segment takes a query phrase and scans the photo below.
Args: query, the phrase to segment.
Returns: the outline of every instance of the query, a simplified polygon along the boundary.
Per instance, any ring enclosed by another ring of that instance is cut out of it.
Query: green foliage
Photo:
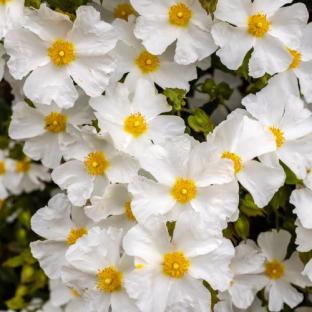
[[[240,211],[244,213],[247,217],[252,217],[263,216],[265,213],[265,211],[257,206],[254,202],[254,201],[251,195],[250,194],[246,194],[242,199],[239,207]]]
[[[53,9],[57,9],[68,13],[75,14],[76,10],[79,6],[87,4],[88,0],[47,0],[47,2]]]
[[[244,215],[242,214],[235,223],[234,226],[236,232],[239,238],[243,239],[247,239],[249,236],[250,230],[250,226],[248,218]]]
[[[174,111],[181,111],[182,108],[186,106],[186,99],[185,101],[186,95],[186,91],[182,89],[172,88],[166,88],[163,93],[167,98],[168,103],[173,107]]]
[[[222,104],[232,96],[233,90],[227,83],[223,82],[216,84],[214,80],[212,79],[208,79],[201,85],[200,90],[201,92],[206,93],[208,94],[210,98],[210,102],[218,100],[218,103]]]
[[[30,7],[36,8],[37,9],[39,8],[41,4],[41,0],[25,0],[25,6]]]

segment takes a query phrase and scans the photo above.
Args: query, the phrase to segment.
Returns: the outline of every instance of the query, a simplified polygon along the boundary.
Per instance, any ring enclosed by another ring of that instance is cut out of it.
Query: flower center
[[[236,174],[241,171],[242,167],[242,162],[240,156],[234,153],[227,151],[226,151],[222,154],[222,158],[231,160],[233,163],[234,170],[235,174]]]
[[[258,13],[258,14],[251,16],[248,19],[248,32],[253,36],[260,38],[264,37],[264,36],[268,31],[271,25],[270,21],[267,19],[266,15],[262,13]]]
[[[0,0],[0,5],[4,5],[12,0]]]
[[[127,21],[129,16],[131,15],[135,15],[135,11],[131,4],[129,3],[123,3],[118,5],[117,5],[114,10],[114,17],[117,18],[123,19]]]
[[[6,167],[4,162],[2,161],[0,161],[0,175],[4,175],[6,172]]]
[[[171,194],[176,200],[178,202],[181,204],[185,204],[189,202],[195,198],[197,194],[197,189],[196,185],[194,181],[190,179],[177,178],[176,181],[171,190]]]
[[[74,61],[76,58],[75,46],[72,42],[61,40],[63,39],[57,39],[48,49],[48,54],[53,64],[59,67],[62,67],[67,65]]]
[[[89,174],[95,176],[100,175],[104,175],[105,172],[110,165],[109,161],[107,160],[105,155],[104,153],[100,151],[95,151],[97,152],[93,152],[89,153],[84,162],[86,170],[87,170]]]
[[[46,129],[51,132],[56,133],[64,132],[66,130],[67,116],[57,112],[52,112],[47,116],[45,118],[45,129]]]
[[[156,56],[146,51],[142,51],[135,61],[136,64],[140,69],[143,74],[149,74],[149,73],[157,71],[160,65],[160,62],[159,57]]]
[[[192,17],[192,12],[190,8],[188,6],[181,2],[178,3],[170,7],[168,14],[169,14],[169,20],[170,24],[181,27],[186,27],[189,23]]]
[[[289,67],[289,69],[293,69],[297,68],[300,64],[302,59],[302,57],[301,53],[295,50],[293,50],[289,48],[288,49],[288,50],[292,57],[292,62]]]
[[[275,137],[276,147],[278,148],[282,147],[285,142],[284,134],[283,131],[276,127],[269,127],[269,129],[274,136]]]
[[[97,289],[105,293],[111,293],[115,291],[121,290],[122,284],[122,272],[119,272],[115,267],[111,266],[106,268],[105,268],[98,272],[97,275]]]
[[[274,280],[281,279],[279,278],[283,277],[285,270],[284,264],[277,260],[273,260],[270,262],[266,262],[265,265],[265,275]]]
[[[136,221],[136,219],[132,211],[131,205],[131,201],[129,201],[124,204],[125,211],[127,218],[131,221]]]
[[[75,228],[71,229],[68,235],[67,239],[67,243],[68,245],[72,245],[75,244],[78,239],[87,234],[87,229],[85,228]]]
[[[15,166],[16,172],[21,173],[26,173],[30,170],[31,166],[31,164],[30,160],[26,159],[18,161],[17,161]]]
[[[136,114],[132,114],[125,119],[124,124],[124,130],[129,133],[135,138],[137,138],[139,137],[146,132],[148,126],[144,116],[140,113],[134,113]]]
[[[188,271],[190,264],[190,262],[186,257],[183,252],[175,252],[171,253],[168,253],[164,255],[162,266],[163,266],[163,272],[164,274],[174,278],[182,278]]]

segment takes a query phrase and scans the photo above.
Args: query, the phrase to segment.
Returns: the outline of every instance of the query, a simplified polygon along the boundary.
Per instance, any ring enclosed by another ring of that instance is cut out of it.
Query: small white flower
[[[308,279],[301,274],[304,267],[297,252],[294,252],[289,259],[285,260],[288,245],[292,236],[286,231],[281,229],[278,233],[275,229],[271,231],[262,233],[258,236],[258,244],[266,259],[266,260],[263,266],[263,275],[258,278],[259,284],[264,283],[266,297],[268,298],[270,311],[281,311],[285,302],[289,307],[293,308],[299,304],[303,299],[303,295],[296,290],[292,285],[294,285],[305,288],[309,283]]]
[[[121,245],[122,231],[112,228],[100,230],[97,226],[90,230],[88,234],[81,238],[76,244],[71,246],[67,252],[66,259],[72,267],[68,267],[64,269],[63,278],[65,282],[84,289],[90,305],[90,311],[99,312],[109,312],[107,311],[117,312],[122,311],[139,312],[133,300],[129,298],[124,287],[124,283],[129,273],[134,268],[133,259],[125,255],[121,257]]]
[[[249,50],[253,49],[249,63],[249,74],[253,77],[261,77],[266,73],[273,74],[287,70],[293,60],[286,47],[291,48],[298,45],[301,39],[304,27],[308,19],[308,12],[306,6],[302,3],[298,3],[288,7],[280,8],[285,4],[290,3],[294,0],[280,0],[268,1],[256,0],[252,2],[251,0],[219,0],[216,10],[214,14],[217,19],[222,21],[216,23],[212,29],[212,34],[216,44],[221,47],[217,54],[225,65],[230,69],[236,69],[241,65],[244,58]]]
[[[10,58],[8,66],[12,75],[15,79],[21,79],[30,73],[25,82],[24,89],[25,95],[35,103],[50,105],[53,101],[62,108],[68,108],[73,106],[78,97],[78,93],[71,78],[90,96],[99,96],[105,89],[109,82],[110,77],[114,69],[113,60],[106,54],[116,46],[117,37],[111,25],[100,20],[100,13],[90,6],[83,6],[79,7],[75,21],[71,22],[68,16],[49,9],[46,4],[42,4],[39,10],[30,11],[22,28],[12,30],[5,40],[5,47]]]
[[[270,134],[275,141],[275,151],[270,155],[265,156],[283,161],[298,177],[303,179],[306,175],[306,167],[308,159],[311,158],[312,150],[312,140],[307,135],[312,133],[312,114],[310,110],[306,108],[304,102],[300,99],[299,94],[298,86],[293,84],[285,75],[279,75],[272,78],[267,86],[255,95],[251,94],[244,98],[242,102],[250,114],[262,124],[262,125]]]
[[[186,90],[189,90],[189,81],[196,79],[197,75],[195,64],[189,65],[179,65],[173,61],[174,52],[172,48],[161,55],[156,55],[149,53],[138,39],[133,34],[133,30],[135,25],[133,18],[128,22],[120,20],[116,20],[113,24],[119,35],[120,40],[117,44],[116,48],[111,52],[111,55],[116,58],[117,66],[115,76],[115,80],[119,80],[126,73],[128,73],[126,80],[126,83],[133,89],[135,89],[136,83],[140,78],[144,78],[159,85],[161,88],[178,88]]]
[[[65,195],[60,193],[50,199],[48,205],[38,210],[33,216],[31,220],[31,229],[46,240],[33,242],[30,245],[33,256],[39,261],[40,265],[51,280],[52,279],[59,279],[63,268],[66,263],[65,254],[70,245],[74,245],[80,238],[88,233],[88,220],[81,212],[81,208],[73,207]]]
[[[43,165],[49,168],[54,168],[59,165],[63,155],[62,151],[68,141],[74,140],[72,133],[79,126],[90,123],[93,118],[92,111],[88,104],[88,97],[82,95],[73,108],[67,109],[62,109],[54,104],[48,106],[44,105],[36,104],[34,108],[30,106],[25,102],[18,103],[14,108],[12,119],[9,130],[9,134],[12,139],[19,140],[26,140],[24,147],[24,153],[33,160],[41,160]]]
[[[148,51],[153,54],[158,55],[162,54],[172,43],[176,42],[176,48],[174,60],[179,64],[187,65],[202,60],[213,53],[217,48],[211,36],[210,31],[212,24],[212,19],[201,6],[199,0],[183,0],[179,1],[165,0],[160,2],[152,0],[131,0],[131,4],[140,15],[137,19],[136,25],[134,33],[137,38],[142,39],[143,44]]]
[[[15,195],[19,195],[24,192],[29,193],[36,190],[43,190],[45,186],[44,182],[50,182],[50,174],[47,168],[43,166],[38,164],[32,163],[30,159],[26,158],[20,160],[14,160],[12,159],[8,160],[8,169],[10,173],[7,177],[6,182],[7,188]]]
[[[0,3],[0,40],[4,37],[5,37],[8,31],[17,27],[21,25],[23,21],[24,17],[24,0],[1,0]]]
[[[173,108],[168,104],[164,95],[158,94],[153,84],[143,79],[137,82],[135,91],[132,95],[126,85],[120,83],[112,90],[108,90],[105,96],[97,98],[91,99],[90,104],[96,110],[95,114],[98,119],[102,133],[108,131],[117,149],[135,156],[142,154],[147,147],[153,143],[160,143],[166,139],[183,135],[185,128],[184,121],[180,117],[164,115],[160,116],[161,113],[168,112]]]
[[[271,199],[275,193],[283,184],[285,179],[285,175],[283,170],[269,163],[260,162],[254,159],[262,155],[275,149],[275,141],[268,131],[265,131],[260,123],[235,111],[229,116],[227,120],[218,125],[214,130],[214,132],[207,137],[207,149],[206,154],[211,156],[216,159],[221,158],[231,160],[232,164],[232,169],[236,176],[238,182],[246,188],[251,194],[257,206],[264,207]]]
[[[129,184],[129,190],[133,197],[132,204],[132,210],[139,222],[145,222],[153,215],[158,215],[163,216],[168,220],[176,220],[181,213],[185,211],[198,211],[206,221],[216,226],[225,227],[227,223],[237,211],[238,203],[238,187],[236,183],[232,182],[233,178],[232,162],[224,159],[209,162],[207,159],[205,145],[204,143],[200,144],[186,136],[181,138],[167,141],[161,145],[156,145],[149,148],[140,158],[140,163],[143,169],[150,173],[155,178],[152,179],[140,176]]]
[[[211,236],[202,225],[197,215],[186,213],[176,223],[172,239],[169,235],[165,223],[156,218],[151,218],[147,226],[138,225],[129,230],[124,239],[123,246],[127,254],[134,257],[136,268],[125,280],[125,286],[131,298],[135,299],[139,308],[142,312],[187,311],[207,312],[211,310],[210,293],[203,285],[202,280],[206,280],[214,289],[225,290],[229,285],[232,277],[229,267],[231,259],[234,255],[234,249],[230,241],[220,237]]]
[[[9,164],[7,156],[5,151],[0,150],[0,201],[1,201],[7,198],[9,194],[8,191],[8,186],[6,185],[6,181],[10,173],[9,170]]]
[[[85,204],[88,199],[95,195],[102,195],[109,182],[116,183],[128,183],[136,176],[139,169],[139,165],[136,160],[127,155],[117,151],[113,146],[109,138],[101,138],[95,134],[82,132],[77,142],[67,146],[66,151],[64,151],[65,157],[68,161],[55,168],[52,173],[52,179],[62,189],[67,190],[69,199],[74,205],[81,206]]]

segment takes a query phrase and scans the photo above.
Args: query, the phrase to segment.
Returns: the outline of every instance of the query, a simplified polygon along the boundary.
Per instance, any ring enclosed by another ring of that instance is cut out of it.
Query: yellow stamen
[[[144,116],[140,113],[134,113],[136,114],[132,114],[129,116],[124,120],[124,130],[129,133],[135,138],[137,138],[139,137],[147,131],[148,126]]]
[[[266,262],[265,265],[265,275],[269,277],[271,279],[276,280],[281,278],[284,276],[285,268],[283,263],[277,260],[273,260],[269,262]]]
[[[159,57],[152,54],[144,50],[144,51],[140,53],[140,54],[135,61],[136,64],[139,68],[143,74],[148,74],[152,72],[154,72],[158,70],[160,66],[160,61]]]
[[[76,57],[75,47],[73,43],[68,41],[64,41],[63,39],[57,39],[48,49],[48,54],[53,64],[59,67],[62,67],[67,65],[74,61]]]
[[[170,24],[180,27],[187,27],[192,17],[192,12],[190,8],[188,6],[181,2],[178,3],[170,7],[168,14],[169,16],[169,20]]]
[[[11,1],[12,0],[0,0],[0,5],[4,5]]]
[[[57,112],[52,112],[47,116],[45,118],[45,129],[46,129],[51,132],[56,133],[64,132],[66,130],[67,116]]]
[[[117,18],[123,19],[127,21],[129,16],[131,15],[135,15],[135,13],[136,13],[134,9],[130,3],[125,3],[117,5],[115,9],[114,10],[114,17]]]
[[[292,63],[290,64],[289,69],[293,69],[297,68],[300,64],[302,60],[302,56],[301,53],[295,50],[293,50],[289,48],[288,49],[288,50],[291,55],[293,59],[292,58]]]
[[[87,229],[85,228],[75,228],[71,229],[68,235],[67,239],[67,243],[68,245],[72,245],[75,244],[78,239],[87,234]]]
[[[1,161],[0,159],[0,175],[4,175],[6,172],[6,167],[4,161]]]
[[[260,38],[264,37],[264,35],[268,32],[271,25],[270,21],[268,20],[266,15],[262,13],[258,13],[258,14],[251,16],[248,19],[248,32],[253,36]]]
[[[112,292],[121,290],[122,286],[122,272],[119,272],[115,267],[111,266],[106,268],[105,268],[98,272],[97,277],[97,289],[105,293],[112,293]]]
[[[242,162],[240,156],[234,153],[227,151],[226,151],[222,154],[222,158],[231,160],[233,163],[234,170],[235,174],[236,174],[241,171],[242,167]]]
[[[25,160],[16,161],[16,166],[15,164],[16,170],[16,172],[19,173],[26,173],[30,170],[31,166],[31,161],[28,159],[23,159]]]
[[[126,202],[124,206],[126,215],[129,220],[132,221],[136,221],[136,219],[132,211],[131,205],[131,201],[127,201],[129,202]]]
[[[89,153],[84,162],[86,170],[90,175],[95,176],[100,175],[104,175],[110,164],[106,157],[104,153],[99,151],[95,151],[97,152],[93,152]]]
[[[168,253],[164,255],[163,262],[163,272],[164,274],[174,278],[182,278],[188,271],[190,264],[190,262],[186,257],[183,252],[174,252],[172,253]]]
[[[276,147],[278,148],[282,147],[285,142],[284,134],[282,130],[276,127],[272,127],[274,126],[270,127],[269,128],[269,129],[274,136],[275,138],[276,143]]]
[[[181,204],[186,204],[195,198],[197,194],[197,188],[195,183],[192,179],[177,178],[176,181],[171,190],[171,194],[176,200],[178,202]]]

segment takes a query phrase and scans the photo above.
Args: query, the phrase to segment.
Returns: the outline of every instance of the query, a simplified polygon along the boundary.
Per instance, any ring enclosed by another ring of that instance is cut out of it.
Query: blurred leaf
[[[239,68],[238,67],[237,73],[241,76],[246,80],[249,80],[249,61],[251,57],[252,51],[253,53],[253,49],[251,49],[246,55],[244,58],[243,62]]]
[[[215,12],[218,0],[199,0],[202,6],[207,12],[213,14],[211,13]]]
[[[36,262],[37,261],[33,258],[29,249],[23,251],[20,255],[10,258],[3,263],[3,266],[10,267],[12,268],[21,266],[27,263],[30,264],[32,264]]]
[[[26,304],[24,300],[22,297],[13,297],[13,298],[7,301],[6,302],[7,307],[10,309],[14,310],[18,310],[23,308],[27,305]]]
[[[303,181],[300,179],[298,179],[296,175],[292,172],[290,168],[285,165],[285,164],[281,162],[281,164],[285,172],[286,176],[286,181],[285,183],[289,185],[303,185]]]
[[[47,0],[48,3],[52,8],[57,9],[55,8],[62,10],[63,12],[74,13],[79,6],[87,4],[88,0],[65,0],[67,1],[61,0]]]
[[[240,211],[244,213],[246,216],[251,217],[263,216],[265,213],[265,211],[257,206],[254,201],[251,195],[250,194],[246,194],[244,198],[241,200],[240,207],[239,206]]]
[[[278,192],[276,192],[269,204],[273,209],[275,211],[276,211],[280,208],[286,209],[287,204],[289,200],[290,192],[289,188],[285,187],[281,187]]]
[[[25,6],[28,7],[32,7],[38,9],[39,9],[41,4],[41,0],[25,0]]]
[[[234,227],[237,234],[241,239],[247,239],[249,235],[250,230],[250,226],[248,218],[244,215],[241,215],[237,221],[235,222]]]
[[[166,88],[163,93],[167,98],[169,104],[173,107],[175,111],[180,111],[182,107],[184,107],[186,104],[185,98],[186,96],[186,91],[182,89],[172,88]]]

